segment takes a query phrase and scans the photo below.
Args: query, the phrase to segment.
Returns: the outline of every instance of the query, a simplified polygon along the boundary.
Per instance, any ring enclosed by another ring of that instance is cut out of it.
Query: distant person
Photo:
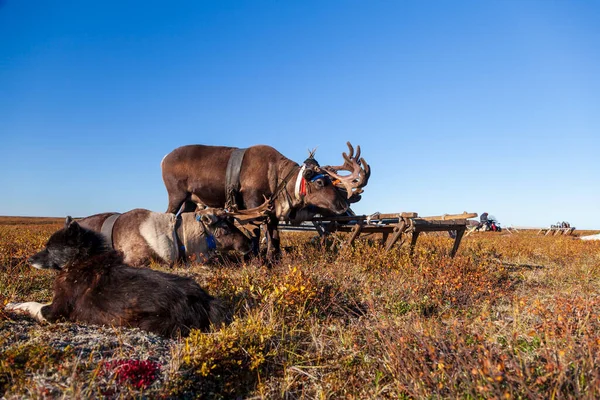
[[[488,220],[488,214],[489,213],[485,212],[481,214],[480,218],[480,222],[483,223],[487,222]]]
[[[477,229],[479,229],[486,225],[487,225],[488,221],[488,214],[489,213],[485,212],[481,214],[480,218],[480,222]]]

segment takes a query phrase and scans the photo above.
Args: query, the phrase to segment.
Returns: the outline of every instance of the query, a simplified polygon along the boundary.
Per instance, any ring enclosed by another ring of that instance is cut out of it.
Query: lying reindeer
[[[103,235],[82,227],[68,216],[64,228],[54,233],[48,241],[44,249],[29,259],[32,266],[41,269],[55,269],[59,271],[54,282],[54,294],[52,302],[46,305],[35,302],[6,304],[5,310],[27,313],[41,322],[56,322],[60,321],[81,322],[100,325],[135,327],[165,336],[187,335],[192,328],[207,330],[211,324],[220,324],[224,315],[224,308],[220,302],[205,292],[193,279],[146,268],[135,268],[124,264],[121,253],[109,248]]]
[[[147,264],[152,260],[156,260],[171,264],[180,259],[186,260],[190,258],[202,260],[206,260],[212,250],[224,251],[235,250],[246,255],[251,249],[251,241],[234,225],[232,216],[219,209],[210,208],[193,213],[182,213],[179,218],[172,214],[158,213],[143,209],[135,209],[122,214],[112,213],[104,213],[90,216],[77,221],[81,226],[104,234],[109,246],[123,253],[125,263],[136,266]]]

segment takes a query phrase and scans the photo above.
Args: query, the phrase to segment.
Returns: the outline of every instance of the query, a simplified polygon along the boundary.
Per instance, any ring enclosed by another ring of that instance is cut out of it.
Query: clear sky
[[[362,201],[353,207],[357,213],[416,211],[421,215],[488,211],[506,225],[547,226],[561,219],[581,228],[600,229],[600,2],[579,0],[367,1],[82,1],[0,0],[0,215],[83,216],[106,211],[125,211],[138,207],[166,211],[167,197],[160,174],[160,159],[177,146],[195,143],[244,147],[256,144],[269,144],[299,163],[314,146],[321,164],[341,164],[346,140],[360,144],[373,172]]]

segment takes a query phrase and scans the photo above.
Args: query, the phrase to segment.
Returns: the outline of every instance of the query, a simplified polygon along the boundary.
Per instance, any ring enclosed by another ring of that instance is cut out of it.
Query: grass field
[[[431,235],[420,238],[412,259],[404,246],[386,253],[366,240],[335,252],[324,251],[305,233],[283,233],[285,251],[280,264],[269,270],[257,261],[241,265],[222,263],[207,266],[195,264],[171,269],[157,265],[150,267],[194,277],[205,289],[227,301],[234,318],[228,326],[208,333],[193,332],[187,339],[171,340],[131,329],[70,324],[41,325],[26,317],[0,312],[0,395],[9,398],[89,398],[93,397],[208,398],[460,398],[600,398],[600,242],[584,242],[572,237],[545,237],[527,233],[514,234],[480,233],[465,238],[455,259],[447,258],[452,239]],[[53,272],[34,270],[25,260],[42,247],[51,233],[62,226],[59,220],[2,218],[0,222],[0,306],[10,301],[51,301]]]

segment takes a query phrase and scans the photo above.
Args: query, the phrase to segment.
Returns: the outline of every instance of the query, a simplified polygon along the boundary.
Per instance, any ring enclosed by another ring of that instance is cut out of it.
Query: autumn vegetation
[[[270,269],[258,260],[242,264],[223,259],[210,265],[149,266],[195,278],[203,287],[229,304],[229,323],[208,333],[195,332],[175,341],[132,329],[71,324],[40,325],[29,318],[0,311],[0,397],[132,398],[390,398],[394,399],[447,398],[481,399],[486,398],[565,398],[592,399],[600,397],[600,242],[581,241],[574,237],[536,236],[534,232],[506,233],[477,233],[464,239],[455,259],[448,257],[452,239],[440,234],[421,237],[412,257],[404,245],[385,252],[374,240],[360,240],[352,247],[325,247],[309,233],[283,233],[284,252],[280,263]],[[31,269],[25,260],[42,247],[51,233],[62,226],[59,220],[0,218],[0,306],[12,301],[51,301],[54,272]]]

